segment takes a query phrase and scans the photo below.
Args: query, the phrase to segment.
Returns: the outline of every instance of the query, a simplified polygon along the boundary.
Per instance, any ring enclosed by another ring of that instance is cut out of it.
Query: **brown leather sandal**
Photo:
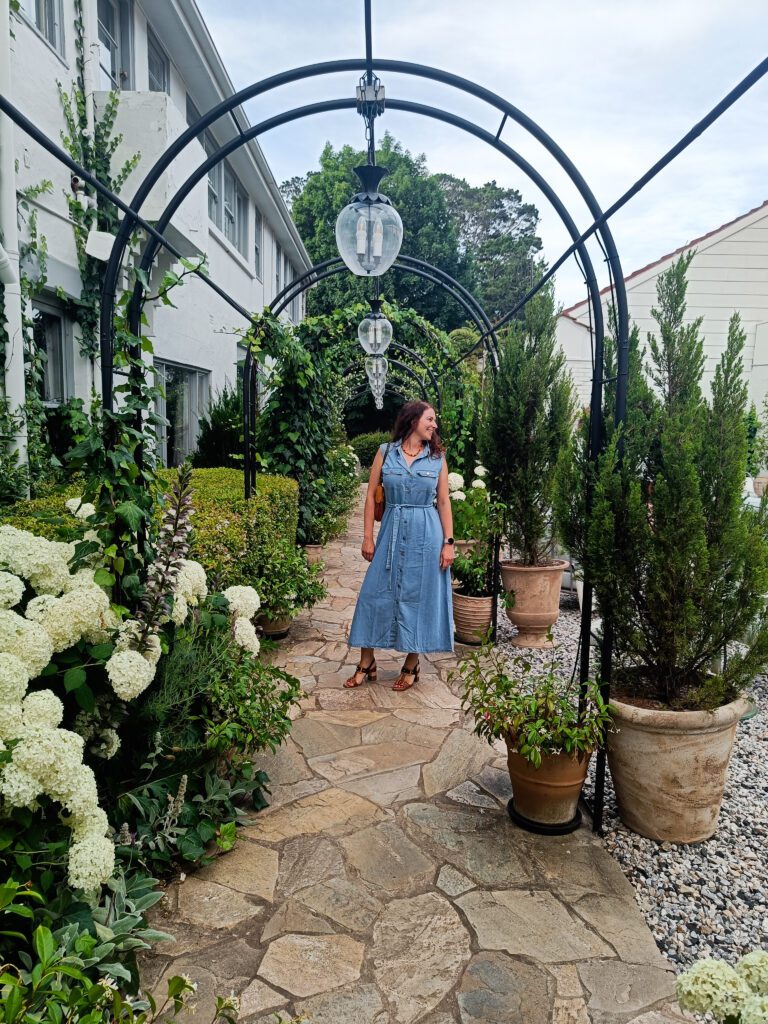
[[[354,688],[362,685],[366,678],[371,682],[375,682],[377,678],[377,669],[375,657],[367,667],[360,664],[358,664],[353,675],[348,678],[344,684],[344,688]],[[358,683],[357,678],[360,673],[364,676]]]
[[[392,687],[393,691],[404,691],[411,688],[418,680],[420,671],[419,661],[417,661],[413,667],[409,668],[404,664],[399,676]],[[411,681],[407,682],[405,676],[412,676]]]

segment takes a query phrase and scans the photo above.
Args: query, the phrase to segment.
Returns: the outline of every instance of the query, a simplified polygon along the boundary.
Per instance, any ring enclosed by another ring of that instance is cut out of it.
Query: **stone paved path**
[[[587,829],[557,839],[531,836],[512,825],[506,812],[510,784],[502,754],[476,738],[447,679],[456,659],[447,653],[423,658],[420,684],[405,694],[390,690],[403,656],[379,656],[379,681],[350,691],[341,687],[356,659],[344,643],[365,565],[359,553],[362,516],[357,516],[347,536],[329,547],[326,563],[327,600],[296,622],[276,659],[301,679],[306,695],[290,738],[277,754],[261,759],[273,782],[271,808],[256,816],[234,851],[172,888],[155,923],[177,935],[176,944],[162,945],[143,969],[147,985],[184,970],[199,982],[198,1017],[208,1020],[215,993],[239,992],[242,1018],[265,1023],[303,1014],[310,1024],[583,1024],[661,1024],[685,1019],[673,1009],[673,973],[659,954],[621,870]]]

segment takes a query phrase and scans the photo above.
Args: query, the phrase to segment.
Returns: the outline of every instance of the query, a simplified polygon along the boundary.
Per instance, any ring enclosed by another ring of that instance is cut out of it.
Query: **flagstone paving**
[[[157,988],[170,976],[184,971],[198,981],[198,1017],[209,1018],[217,994],[239,993],[242,1019],[262,1024],[304,1016],[309,1024],[606,1024],[669,1024],[687,1019],[674,1008],[672,969],[659,953],[621,870],[586,827],[567,837],[542,838],[517,830],[505,812],[511,789],[502,752],[475,738],[449,677],[457,661],[451,653],[423,657],[420,683],[405,693],[390,690],[403,658],[393,651],[378,654],[379,682],[348,691],[341,686],[357,660],[345,641],[366,563],[360,557],[361,521],[359,514],[346,536],[328,547],[325,565],[328,599],[296,621],[275,662],[300,678],[305,695],[290,737],[278,752],[258,759],[271,778],[271,807],[253,817],[236,849],[170,889],[154,923],[177,936],[175,944],[162,944],[143,965],[144,984]]]

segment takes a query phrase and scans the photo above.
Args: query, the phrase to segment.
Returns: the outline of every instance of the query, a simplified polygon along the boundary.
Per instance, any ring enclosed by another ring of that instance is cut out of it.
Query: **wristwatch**
[[[444,545],[454,545],[455,542],[453,537],[449,537],[444,539]]]

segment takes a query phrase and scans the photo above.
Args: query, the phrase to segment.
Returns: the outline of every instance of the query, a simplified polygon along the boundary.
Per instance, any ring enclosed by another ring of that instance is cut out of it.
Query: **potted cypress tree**
[[[648,362],[645,366],[634,334],[632,356],[636,375],[630,378],[629,414],[625,430],[612,436],[596,471],[593,512],[585,534],[584,559],[605,619],[612,629],[614,658],[611,704],[616,729],[608,735],[608,758],[622,820],[633,830],[655,839],[690,843],[708,838],[715,831],[737,724],[749,705],[740,695],[768,662],[768,620],[762,596],[768,591],[768,517],[765,506],[755,511],[741,501],[747,454],[745,419],[747,391],[741,371],[745,336],[736,313],[730,321],[726,347],[716,369],[709,398],[702,390],[705,356],[700,320],[685,324],[686,273],[691,256],[684,256],[658,278],[658,307],[652,311],[659,333],[648,337]]]
[[[481,457],[488,470],[489,488],[503,509],[503,533],[517,557],[501,562],[503,587],[512,597],[506,602],[507,614],[519,631],[512,642],[519,647],[551,647],[548,634],[558,617],[562,573],[568,563],[551,557],[553,492],[559,455],[569,441],[575,413],[573,390],[564,354],[556,345],[556,315],[554,295],[550,287],[526,305],[524,322],[514,324],[500,339],[500,361],[496,377],[488,383],[480,433]]]

